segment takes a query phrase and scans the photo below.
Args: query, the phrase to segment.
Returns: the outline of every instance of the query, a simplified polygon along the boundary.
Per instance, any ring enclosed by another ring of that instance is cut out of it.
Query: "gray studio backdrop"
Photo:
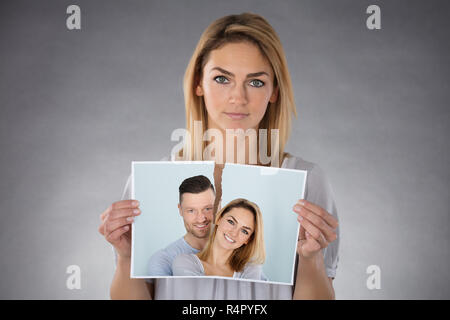
[[[98,232],[99,215],[112,202],[120,199],[133,160],[161,160],[176,143],[170,141],[171,130],[184,127],[182,77],[189,58],[202,31],[215,19],[228,14],[249,11],[261,14],[275,27],[284,45],[291,74],[299,116],[295,120],[287,151],[320,165],[327,175],[334,191],[341,223],[340,260],[334,285],[338,299],[450,298],[449,251],[449,77],[449,1],[241,1],[14,1],[0,2],[0,151],[1,178],[0,185],[1,238],[0,243],[0,299],[109,299],[109,286],[115,269],[111,248]],[[66,9],[73,3],[81,7],[81,30],[67,30]],[[370,30],[366,27],[367,7],[375,3],[381,7],[381,30]],[[67,289],[67,268],[75,264],[81,269],[81,289]],[[372,265],[380,266],[381,289],[368,290],[366,269]]]

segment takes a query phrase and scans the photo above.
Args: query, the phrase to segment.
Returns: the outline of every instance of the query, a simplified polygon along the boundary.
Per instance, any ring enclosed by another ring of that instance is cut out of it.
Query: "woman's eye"
[[[234,225],[234,221],[230,219],[231,220],[226,220],[232,225]]]
[[[260,87],[264,86],[264,82],[260,80],[256,79],[250,81],[251,86],[256,87]]]
[[[241,231],[246,235],[248,235],[248,232],[244,229]]]
[[[216,81],[216,82],[221,84],[228,83],[228,79],[226,77],[222,76],[218,76],[213,79]]]

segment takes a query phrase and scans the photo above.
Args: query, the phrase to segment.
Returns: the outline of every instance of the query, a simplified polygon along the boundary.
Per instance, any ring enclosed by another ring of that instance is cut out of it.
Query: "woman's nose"
[[[235,225],[232,229],[231,227],[230,235],[234,237],[237,237],[238,233],[238,228],[236,228]]]
[[[244,85],[235,85],[232,89],[230,94],[230,98],[229,102],[232,104],[239,105],[243,105],[247,104],[247,97],[245,87]]]

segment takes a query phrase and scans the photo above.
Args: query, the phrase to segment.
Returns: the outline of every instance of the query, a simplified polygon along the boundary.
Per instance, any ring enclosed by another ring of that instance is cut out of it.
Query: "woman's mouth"
[[[245,118],[250,114],[242,113],[229,113],[225,112],[226,115],[233,120],[240,120]]]
[[[232,239],[225,234],[224,233],[224,238],[230,243],[235,243],[236,241]]]

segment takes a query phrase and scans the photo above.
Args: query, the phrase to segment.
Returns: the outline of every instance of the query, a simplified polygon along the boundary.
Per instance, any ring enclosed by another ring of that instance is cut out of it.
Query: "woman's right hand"
[[[117,253],[120,257],[129,259],[131,256],[131,224],[134,220],[134,217],[140,214],[139,203],[137,200],[122,200],[113,203],[101,214],[100,218],[101,220],[101,224],[98,230],[104,236],[107,241],[113,245]]]

